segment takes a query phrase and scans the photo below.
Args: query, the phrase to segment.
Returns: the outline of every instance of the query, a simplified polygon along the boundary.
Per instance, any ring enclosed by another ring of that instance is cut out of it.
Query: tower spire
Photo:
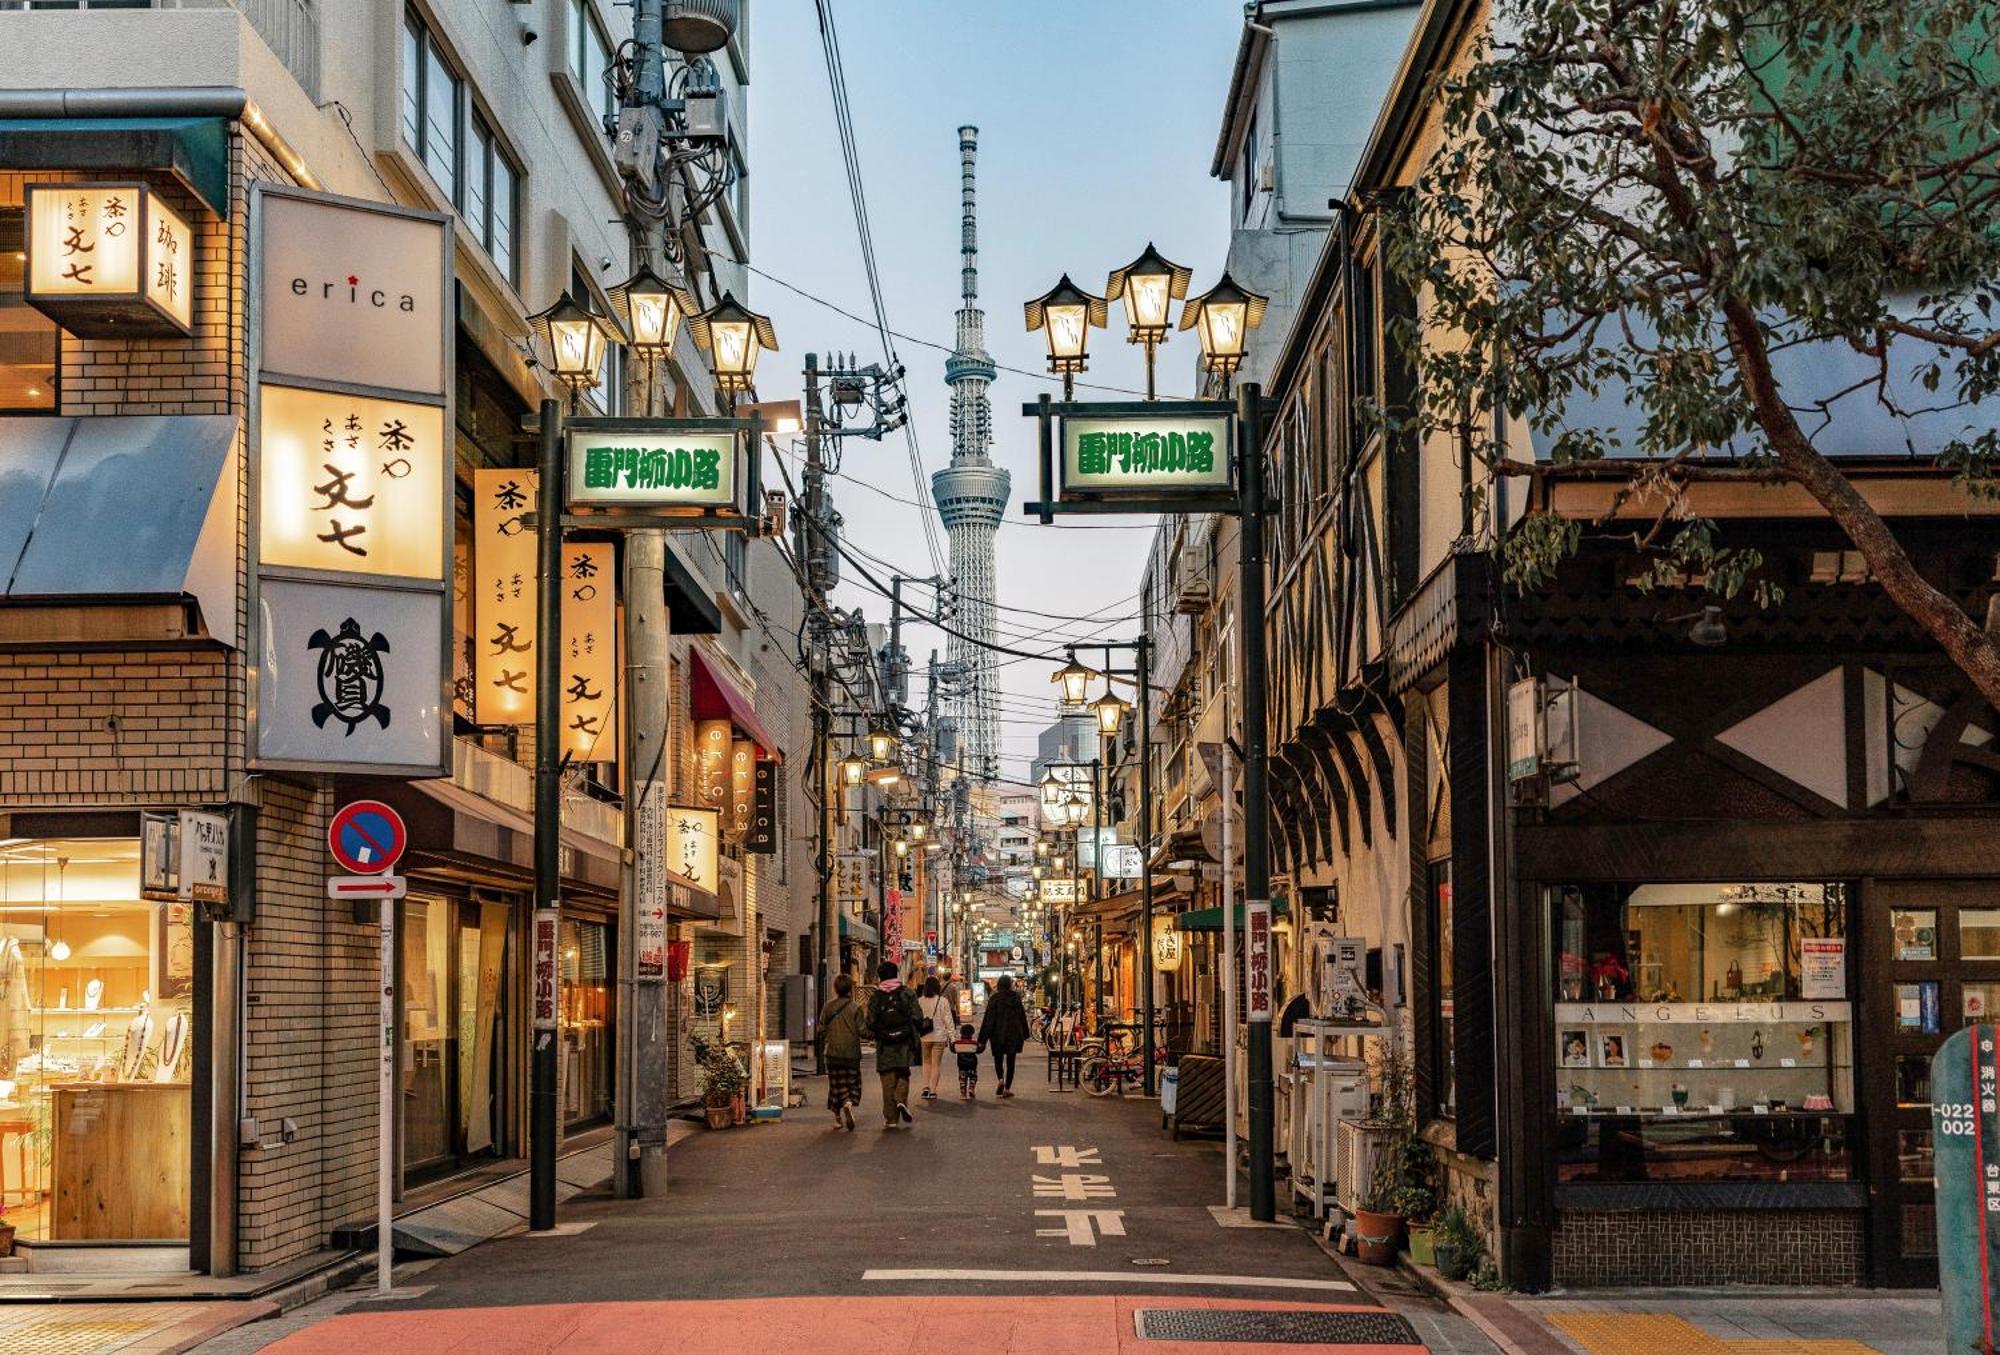
[[[988,389],[997,371],[984,346],[984,317],[977,301],[976,126],[958,128],[961,165],[961,305],[956,318],[956,348],[946,362],[946,379],[951,391],[951,466],[933,473],[933,496],[949,534],[951,571],[957,586],[959,610],[948,652],[961,678],[956,710],[967,771],[975,779],[990,780],[998,774],[997,670],[991,648],[995,634],[994,543],[1010,494],[1010,476],[991,461],[992,422]]]

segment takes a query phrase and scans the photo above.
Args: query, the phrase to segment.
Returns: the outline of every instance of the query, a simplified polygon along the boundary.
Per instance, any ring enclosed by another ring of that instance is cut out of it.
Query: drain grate
[[[1343,1312],[1148,1308],[1135,1311],[1136,1334],[1143,1340],[1285,1344],[1358,1344],[1423,1346],[1409,1322],[1400,1316],[1383,1310]]]

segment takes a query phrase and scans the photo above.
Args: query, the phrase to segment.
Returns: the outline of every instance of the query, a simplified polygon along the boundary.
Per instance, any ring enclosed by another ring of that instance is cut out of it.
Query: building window
[[[1436,1090],[1436,1114],[1447,1119],[1456,1116],[1455,1016],[1452,864],[1447,860],[1432,863],[1429,868],[1429,893],[1431,913],[1433,1040],[1433,1084]]]
[[[1810,1181],[1851,1179],[1848,1114],[1853,1110],[1852,1026],[1847,991],[1847,888],[1839,883],[1567,885],[1549,890],[1554,953],[1554,1049],[1558,1091],[1558,1176],[1564,1180],[1721,1180]]]
[[[25,216],[22,207],[0,208],[0,412],[46,411],[55,409],[60,339],[60,327],[24,302]]]
[[[611,47],[587,0],[570,0],[571,34],[570,66],[581,88],[585,103],[594,115],[609,117],[616,115],[616,95],[607,76],[611,60]]]
[[[435,39],[415,15],[407,15],[403,41],[402,134],[475,239],[510,283],[515,280],[514,260],[520,173],[481,114],[470,106],[464,81],[454,72]]]

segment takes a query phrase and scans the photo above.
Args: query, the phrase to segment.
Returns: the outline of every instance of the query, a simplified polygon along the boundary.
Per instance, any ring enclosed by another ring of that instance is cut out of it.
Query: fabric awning
[[[782,745],[769,734],[758,719],[752,702],[736,686],[732,680],[718,672],[698,649],[691,649],[691,714],[695,720],[727,719],[743,734],[755,742],[766,757],[782,761]]]
[[[220,217],[229,217],[229,122],[221,117],[58,117],[0,119],[0,166],[17,171],[50,170],[101,172],[127,178],[135,171],[167,171]]]
[[[238,419],[232,415],[142,417],[22,417],[0,421],[0,598],[12,603],[74,603],[89,600],[195,599],[209,635],[232,647],[237,644],[235,543],[238,508],[235,444]]]
[[[879,943],[879,933],[874,927],[867,923],[849,917],[842,913],[839,918],[839,933],[844,938],[856,940],[869,944]]]
[[[1202,930],[1221,931],[1223,908],[1216,906],[1208,908],[1193,910],[1180,914],[1178,924],[1180,930],[1189,931]],[[1274,918],[1287,916],[1289,910],[1287,901],[1282,898],[1272,900],[1272,914]],[[1243,906],[1239,902],[1234,909],[1234,923],[1239,933],[1243,926]]]

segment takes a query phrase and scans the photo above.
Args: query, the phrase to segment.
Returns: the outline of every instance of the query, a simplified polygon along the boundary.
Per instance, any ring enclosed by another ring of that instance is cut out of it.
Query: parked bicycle
[[[1122,1097],[1125,1093],[1127,1083],[1139,1084],[1144,1078],[1144,1053],[1137,1048],[1115,1045],[1102,1047],[1081,1056],[1078,1071],[1079,1085],[1093,1096],[1106,1096],[1115,1091]],[[1165,1066],[1167,1052],[1163,1045],[1155,1048],[1154,1060],[1155,1066]]]

